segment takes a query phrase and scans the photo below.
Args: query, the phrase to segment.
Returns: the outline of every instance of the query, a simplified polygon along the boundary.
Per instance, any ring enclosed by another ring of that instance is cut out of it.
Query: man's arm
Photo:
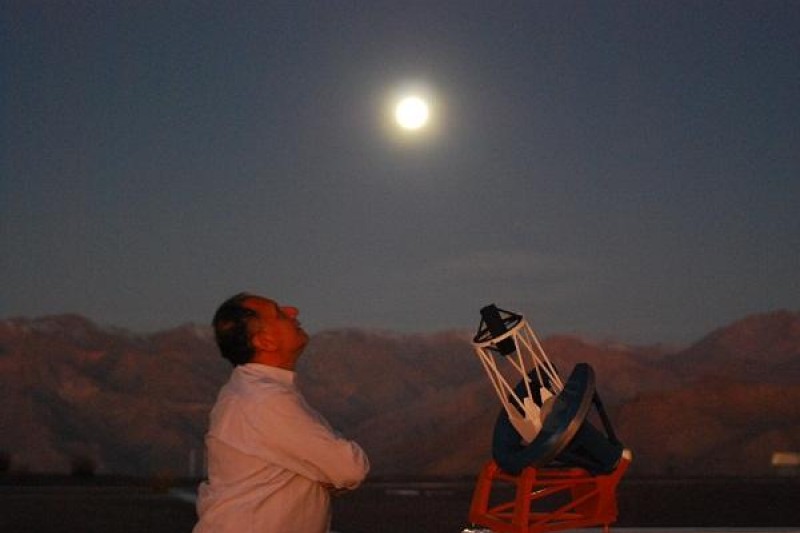
[[[299,394],[293,391],[286,390],[274,393],[253,412],[247,415],[257,441],[253,443],[257,450],[257,455],[334,489],[353,489],[363,481],[369,469],[369,462],[367,456],[358,444],[341,436],[332,429],[325,419],[305,402]]]

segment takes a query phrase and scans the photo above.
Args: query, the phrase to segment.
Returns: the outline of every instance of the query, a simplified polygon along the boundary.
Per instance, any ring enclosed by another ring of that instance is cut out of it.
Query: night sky
[[[576,333],[637,343],[694,341],[713,329],[753,313],[800,306],[800,1],[348,2],[65,1],[4,0],[0,10],[0,317],[80,313],[99,323],[146,333],[191,322],[206,324],[222,299],[246,289],[298,306],[308,331],[354,326],[408,332],[477,328],[480,307],[489,303],[525,314],[539,334]],[[391,121],[392,99],[410,88],[429,98],[433,122],[415,135],[400,131]]]

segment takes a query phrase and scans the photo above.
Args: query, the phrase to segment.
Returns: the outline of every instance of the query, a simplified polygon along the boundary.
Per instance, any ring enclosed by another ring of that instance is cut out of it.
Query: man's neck
[[[286,370],[295,371],[297,356],[292,356],[287,354],[283,355],[276,352],[256,352],[250,362],[283,369]]]

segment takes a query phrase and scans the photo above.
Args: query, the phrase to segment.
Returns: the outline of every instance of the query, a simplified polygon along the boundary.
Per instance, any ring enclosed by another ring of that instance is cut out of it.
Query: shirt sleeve
[[[370,468],[367,456],[358,444],[344,438],[334,431],[323,417],[306,403],[299,393],[290,389],[278,389],[257,402],[251,403],[245,413],[246,425],[252,438],[245,451],[313,480],[340,488],[353,489],[362,482]]]

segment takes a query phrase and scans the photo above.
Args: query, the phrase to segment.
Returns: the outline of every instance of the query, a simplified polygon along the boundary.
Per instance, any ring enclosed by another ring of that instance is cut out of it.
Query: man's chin
[[[301,329],[298,330],[301,341],[301,346],[305,347],[309,341],[310,337],[306,331],[301,328]]]

